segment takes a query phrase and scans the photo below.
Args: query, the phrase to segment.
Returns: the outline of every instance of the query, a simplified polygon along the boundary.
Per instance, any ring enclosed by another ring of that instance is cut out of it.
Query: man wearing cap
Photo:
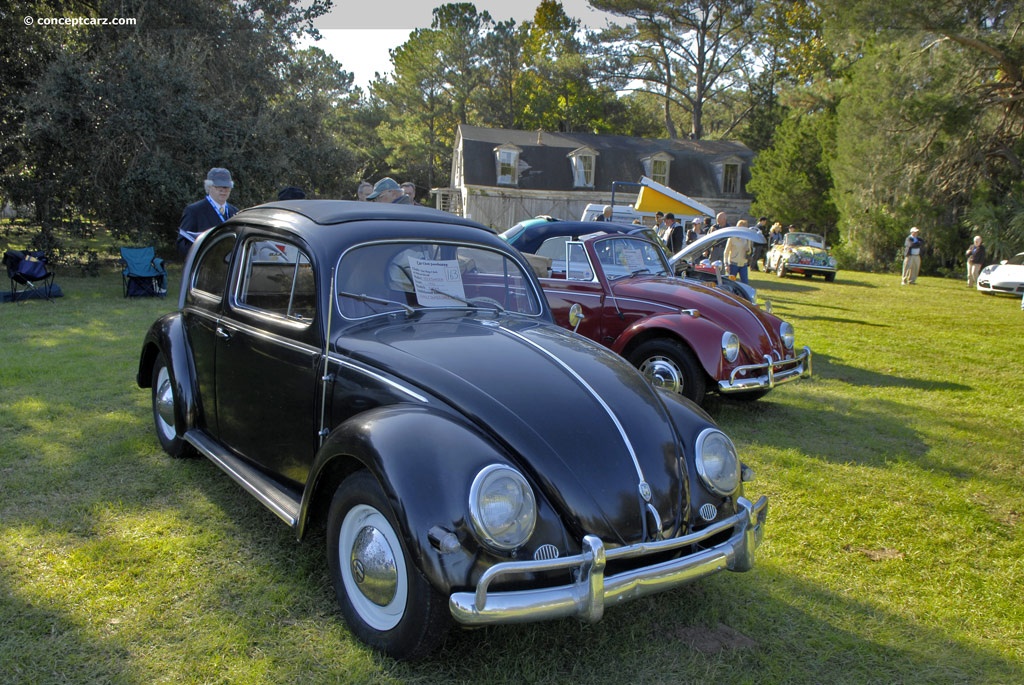
[[[189,205],[184,208],[178,230],[177,245],[179,256],[184,258],[198,236],[207,230],[226,221],[237,213],[238,209],[227,202],[234,184],[229,170],[224,168],[211,168],[204,183],[205,190],[207,194],[205,198]]]
[[[406,204],[410,205],[413,204],[412,199],[402,191],[401,186],[393,179],[389,177],[381,178],[374,186],[373,191],[367,196],[367,200],[385,203]]]
[[[921,259],[920,255],[923,247],[923,241],[919,236],[919,228],[915,226],[910,229],[910,234],[905,240],[903,265],[901,285],[915,284],[920,270]]]

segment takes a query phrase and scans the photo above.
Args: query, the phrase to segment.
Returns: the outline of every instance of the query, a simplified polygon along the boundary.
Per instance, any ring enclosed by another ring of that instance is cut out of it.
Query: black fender
[[[195,374],[191,372],[191,357],[186,339],[183,322],[179,313],[173,312],[160,317],[148,330],[143,343],[136,379],[137,385],[141,388],[150,388],[152,384],[152,372],[158,354],[162,353],[167,363],[178,401],[175,405],[175,426],[179,437],[184,435],[189,429],[197,425],[199,410],[197,398],[198,393],[194,383]]]
[[[700,520],[697,513],[702,505],[706,503],[713,504],[719,511],[719,517],[730,516],[740,511],[736,500],[745,493],[741,482],[737,492],[725,497],[709,491],[696,471],[696,456],[693,452],[699,433],[709,428],[721,430],[715,421],[705,409],[682,395],[659,389],[658,392],[668,411],[679,435],[686,456],[684,469],[687,475],[688,485],[688,500],[690,504],[689,521],[692,523]],[[739,466],[743,469],[742,459]]]
[[[490,464],[507,464],[531,479],[500,447],[472,424],[451,413],[423,405],[395,404],[370,409],[336,427],[322,444],[304,494],[298,523],[301,529],[323,512],[341,481],[356,470],[366,468],[381,485],[398,520],[402,536],[417,565],[437,591],[446,593],[471,587],[483,569],[497,561],[507,561],[514,556],[500,556],[481,546],[473,534],[469,515],[469,494],[472,481],[480,470]],[[535,482],[530,481],[537,501],[538,523],[529,545],[534,548],[547,542],[565,550],[569,543],[561,522]],[[460,549],[443,553],[439,549],[438,534],[452,533],[459,539]]]

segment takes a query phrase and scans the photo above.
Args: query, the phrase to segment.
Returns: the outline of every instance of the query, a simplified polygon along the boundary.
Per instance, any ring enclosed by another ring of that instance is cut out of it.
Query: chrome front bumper
[[[741,512],[698,532],[682,537],[607,550],[597,536],[584,536],[582,553],[569,557],[547,560],[501,563],[490,568],[482,576],[475,592],[457,592],[450,595],[449,606],[454,619],[461,624],[475,626],[492,624],[529,622],[574,616],[589,622],[601,620],[606,605],[620,603],[667,590],[723,570],[748,571],[753,567],[755,550],[761,541],[767,512],[767,497],[761,496],[755,505],[742,496],[738,500]],[[675,550],[698,543],[730,529],[735,529],[730,538],[722,543],[686,556],[609,576],[604,574],[608,562]],[[533,590],[489,592],[489,586],[497,580],[550,571],[572,572],[577,580],[571,584]]]
[[[734,369],[727,380],[719,381],[718,388],[721,393],[729,393],[773,388],[777,385],[812,375],[812,354],[809,347],[804,346],[801,353],[794,358],[777,361],[773,361],[769,356],[765,355],[765,363],[740,366]]]

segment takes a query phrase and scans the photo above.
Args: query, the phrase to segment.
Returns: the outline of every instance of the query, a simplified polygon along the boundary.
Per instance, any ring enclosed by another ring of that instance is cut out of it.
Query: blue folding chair
[[[52,302],[55,273],[49,266],[48,259],[43,251],[7,250],[4,254],[2,261],[7,270],[11,288],[10,301],[14,302],[32,297],[43,297]],[[18,287],[23,287],[20,293]]]
[[[156,257],[154,247],[120,247],[120,262],[123,266],[122,272],[124,297],[165,296],[167,291],[167,274],[164,264],[164,260]]]

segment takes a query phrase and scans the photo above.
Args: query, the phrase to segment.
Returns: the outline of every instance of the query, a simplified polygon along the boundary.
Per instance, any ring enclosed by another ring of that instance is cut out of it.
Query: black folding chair
[[[19,298],[24,299],[35,297],[43,297],[53,303],[52,292],[55,273],[49,266],[48,259],[43,251],[7,250],[4,254],[2,261],[7,270],[11,286],[11,301],[16,302]]]
[[[121,257],[124,297],[157,296],[162,297],[166,295],[167,274],[163,259],[155,257],[155,249],[151,246],[145,247],[120,247],[120,253]]]

